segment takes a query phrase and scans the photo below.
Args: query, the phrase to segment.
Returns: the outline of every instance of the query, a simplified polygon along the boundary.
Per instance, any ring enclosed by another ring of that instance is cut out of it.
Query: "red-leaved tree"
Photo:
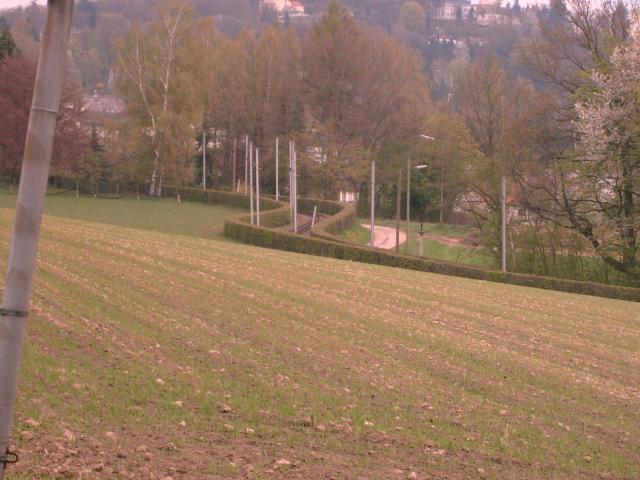
[[[37,61],[24,55],[17,55],[10,57],[6,57],[0,65],[0,177],[16,177],[20,172],[33,93]],[[80,167],[82,154],[90,148],[90,132],[81,122],[82,91],[66,74],[58,118],[52,163],[52,175],[73,175]]]

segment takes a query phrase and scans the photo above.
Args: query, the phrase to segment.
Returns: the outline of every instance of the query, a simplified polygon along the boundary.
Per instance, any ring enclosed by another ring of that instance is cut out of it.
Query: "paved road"
[[[392,227],[377,226],[375,228],[375,238],[374,240],[376,248],[387,249],[391,249],[395,248],[396,244],[396,229]],[[401,229],[400,232],[400,244],[406,243],[406,232]],[[370,224],[361,224],[365,228],[370,229]]]

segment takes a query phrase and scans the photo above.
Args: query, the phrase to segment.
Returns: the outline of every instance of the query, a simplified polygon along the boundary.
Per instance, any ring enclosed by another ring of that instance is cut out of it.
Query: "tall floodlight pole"
[[[293,160],[292,164],[293,166],[292,170],[293,192],[293,215],[294,233],[296,234],[298,233],[297,204],[297,152],[295,146],[295,141],[292,141],[292,156]]]
[[[375,246],[375,160],[371,160],[371,190],[370,194],[371,198],[370,207],[370,227],[371,235],[370,233],[371,243],[371,247],[374,248]]]
[[[231,184],[232,190],[236,187],[236,183],[237,163],[237,138],[234,139],[233,151],[233,155],[232,174],[232,182]]]
[[[255,152],[255,164],[256,186],[256,221],[258,226],[260,226],[260,187],[259,164],[259,151],[256,147]]]
[[[275,176],[276,174],[275,183],[275,191],[276,201],[279,201],[279,139],[280,138],[276,137],[275,152]]]
[[[253,181],[254,183],[253,176],[253,145],[251,141],[249,144],[249,181],[250,203],[250,210],[251,222],[252,226],[255,222],[254,215],[254,194]]]
[[[203,124],[202,146],[202,186],[203,190],[206,190],[206,131]]]
[[[290,208],[291,224],[294,221],[293,216],[293,185],[293,141],[290,140],[289,143],[289,198]]]
[[[507,272],[507,242],[506,221],[507,217],[506,212],[506,176],[502,174],[501,183],[501,268],[503,272]]]
[[[408,251],[409,242],[410,238],[410,212],[411,178],[411,159],[412,158],[408,157],[407,162],[407,181],[406,196],[407,194],[406,203],[406,234],[407,238],[405,244],[405,250]]]
[[[249,148],[249,144],[248,135],[246,135],[245,138],[245,158],[244,179],[244,194],[246,195],[248,192],[248,164]]]
[[[17,390],[18,375],[25,334],[29,303],[34,273],[42,214],[62,87],[62,80],[67,51],[74,0],[48,0],[45,24],[42,38],[24,153],[13,235],[4,289],[3,303],[0,312],[0,479],[4,478],[6,463],[17,459],[8,453],[9,439]]]
[[[396,244],[395,249],[398,253],[400,249],[400,227],[401,207],[402,175],[402,171],[399,167],[397,177],[396,205]]]

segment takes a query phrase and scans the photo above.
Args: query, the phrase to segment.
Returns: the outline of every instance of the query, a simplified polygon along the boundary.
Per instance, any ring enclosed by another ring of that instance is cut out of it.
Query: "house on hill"
[[[261,8],[268,7],[266,8],[271,8],[280,14],[288,13],[290,15],[305,15],[305,7],[300,1],[296,0],[261,0]]]

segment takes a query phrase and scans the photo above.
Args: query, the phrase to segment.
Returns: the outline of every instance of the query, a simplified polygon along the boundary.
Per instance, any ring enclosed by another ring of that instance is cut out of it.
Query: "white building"
[[[461,19],[466,19],[472,6],[470,0],[448,0],[436,7],[435,19],[442,20],[453,20],[457,19],[459,14]]]
[[[301,15],[305,13],[305,9],[303,4],[299,1],[295,0],[261,0],[261,7],[266,7],[271,8],[275,10],[280,14],[287,13],[295,15]]]

